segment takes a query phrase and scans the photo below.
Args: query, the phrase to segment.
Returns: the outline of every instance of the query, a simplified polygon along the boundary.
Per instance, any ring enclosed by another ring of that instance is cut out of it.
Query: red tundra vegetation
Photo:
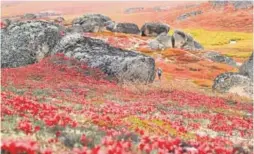
[[[173,153],[177,154],[184,153],[197,154],[214,153],[229,154],[245,149],[252,151],[251,142],[253,137],[252,104],[244,101],[237,101],[220,97],[211,96],[191,91],[187,91],[170,88],[165,89],[151,88],[141,93],[133,90],[130,86],[125,88],[112,81],[105,75],[99,71],[88,67],[72,59],[68,59],[62,55],[55,55],[35,64],[19,68],[8,68],[2,69],[2,78],[1,83],[2,89],[1,96],[2,100],[1,113],[2,133],[4,138],[1,145],[1,153],[21,154],[25,153],[30,154],[41,153],[46,154],[59,153],[95,154],[106,153],[110,154],[145,153]],[[238,144],[242,148],[236,147]]]

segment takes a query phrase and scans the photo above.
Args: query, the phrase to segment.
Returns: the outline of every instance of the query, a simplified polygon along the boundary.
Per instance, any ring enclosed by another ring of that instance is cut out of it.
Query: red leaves
[[[46,59],[39,63],[25,67],[9,69],[2,69],[2,87],[11,86],[19,91],[25,89],[21,96],[14,91],[8,90],[2,91],[1,122],[10,120],[8,118],[14,115],[19,117],[18,128],[28,134],[39,133],[50,127],[58,126],[73,129],[86,126],[86,124],[93,125],[106,134],[106,136],[101,143],[96,143],[95,147],[91,149],[87,147],[91,141],[87,136],[82,135],[80,141],[84,146],[83,148],[74,150],[73,153],[85,154],[98,153],[135,153],[140,150],[148,153],[155,149],[162,154],[170,152],[181,153],[187,148],[181,147],[182,137],[192,134],[190,138],[185,139],[190,145],[188,153],[205,153],[209,152],[218,153],[227,153],[231,150],[232,142],[227,138],[232,136],[235,131],[237,136],[249,138],[253,135],[252,132],[253,125],[252,118],[245,113],[252,114],[252,105],[239,102],[234,105],[229,105],[225,99],[207,96],[203,94],[176,90],[172,91],[165,91],[156,89],[148,90],[142,95],[125,88],[120,87],[114,83],[110,83],[102,78],[97,69],[92,71],[84,64],[80,64],[67,58],[64,58],[64,54],[59,54],[58,60],[64,60],[64,64],[59,64]],[[201,129],[212,130],[223,134],[221,138],[214,137],[210,137],[208,133],[198,135]],[[54,137],[49,140],[48,147],[56,143],[61,133],[57,132]],[[130,134],[134,128],[136,137],[118,138],[122,135]],[[44,123],[39,126],[34,126],[34,122]],[[99,76],[96,80],[92,75]],[[43,153],[53,153],[50,150]],[[84,72],[91,73],[85,76]],[[235,116],[235,112],[241,113]],[[169,136],[173,138],[166,138]]]
[[[38,150],[38,147],[36,142],[29,140],[3,140],[1,146],[1,150],[3,150],[12,154],[26,153],[29,154],[36,154]]]
[[[22,130],[23,131],[27,134],[31,134],[33,130],[31,122],[28,120],[22,120],[20,121],[19,121],[18,125],[18,129]]]

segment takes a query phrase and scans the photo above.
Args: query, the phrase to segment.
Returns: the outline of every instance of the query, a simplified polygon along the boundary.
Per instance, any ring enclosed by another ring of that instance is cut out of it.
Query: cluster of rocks
[[[177,16],[177,20],[184,20],[190,17],[196,16],[201,14],[204,13],[200,10],[198,11],[189,12],[179,16],[178,18]]]
[[[101,70],[110,77],[115,78],[120,82],[129,81],[136,82],[134,81],[143,82],[152,82],[155,77],[155,62],[153,58],[136,52],[113,47],[101,40],[94,39],[83,36],[82,32],[86,31],[95,32],[102,27],[104,27],[111,20],[101,15],[93,15],[89,17],[84,16],[84,18],[80,18],[73,21],[73,27],[79,27],[80,31],[76,32],[72,30],[68,32],[63,26],[54,23],[41,21],[33,21],[35,20],[11,23],[3,29],[1,29],[1,37],[2,41],[1,52],[1,68],[12,67],[18,67],[36,63],[46,56],[60,52],[65,54],[67,56],[75,58],[93,68],[97,68]],[[125,26],[116,26],[118,30]],[[62,32],[67,32],[63,37]]]
[[[157,12],[159,12],[166,11],[170,8],[166,6],[155,6],[157,7],[153,7],[153,10]]]
[[[113,21],[108,17],[98,14],[88,14],[73,20],[72,27],[66,29],[58,23],[63,22],[64,18],[57,18],[55,23],[51,22],[37,21],[33,20],[29,21],[22,21],[12,22],[8,20],[3,21],[8,25],[3,29],[1,29],[1,37],[2,41],[1,52],[1,67],[18,67],[23,66],[37,62],[46,56],[60,52],[65,54],[66,56],[75,58],[93,68],[98,68],[111,77],[116,79],[121,82],[126,81],[152,82],[155,77],[155,62],[153,58],[136,52],[113,47],[103,41],[82,36],[82,32],[97,32],[105,30],[109,30],[114,32],[118,32],[134,34],[140,34],[144,36],[157,37],[149,43],[150,47],[154,49],[177,48],[188,50],[201,50],[204,48],[188,34],[179,30],[175,30],[172,36],[168,35],[170,29],[169,25],[153,22],[145,23],[140,30],[137,25],[130,23],[117,23]],[[249,85],[252,85],[253,81],[253,59],[252,56],[249,60],[241,66],[239,73],[227,73],[219,75],[215,80],[213,87],[213,89],[221,92],[225,92],[234,90],[236,86],[242,86],[243,91],[251,94],[252,92]],[[216,62],[225,63],[232,66],[237,64],[230,58],[214,52],[209,52],[204,55],[204,57]],[[64,37],[61,32],[66,32]]]
[[[21,18],[21,19],[32,20],[37,18],[37,15],[32,13],[28,13],[24,14]]]
[[[130,13],[133,13],[138,12],[144,10],[144,7],[135,7],[133,8],[129,8],[124,11],[124,13],[128,13],[126,14]]]
[[[240,9],[245,9],[252,8],[253,6],[253,1],[237,1],[221,0],[212,0],[208,2],[214,7],[220,8],[221,7],[226,7],[228,5],[232,5],[235,7],[233,8],[237,10]]]
[[[252,97],[253,95],[253,52],[252,54],[248,60],[239,68],[239,72],[229,72],[223,73],[219,75],[215,78],[213,86],[213,90],[224,93],[225,92],[227,92],[236,93],[243,96]]]
[[[36,14],[37,17],[40,18],[48,17],[53,16],[61,16],[62,14],[63,13],[56,11],[52,10],[48,10],[46,11],[42,11]]]
[[[86,14],[82,16],[73,20],[71,29],[69,30],[71,31],[94,32],[99,32],[107,30],[109,31],[116,32],[132,34],[140,34],[140,32],[142,36],[146,36],[153,37],[157,36],[162,33],[168,33],[169,29],[170,29],[169,25],[168,25],[161,23],[151,22],[145,23],[139,30],[139,28],[136,24],[132,23],[117,23],[113,21],[108,17],[100,14]]]
[[[151,41],[150,41],[149,45],[152,49],[159,50],[163,50],[167,48],[176,48],[188,50],[193,51],[197,51],[202,50],[204,49],[202,45],[195,40],[194,40],[192,36],[180,30],[175,30],[172,36],[168,35],[167,33],[163,33],[161,34]]]

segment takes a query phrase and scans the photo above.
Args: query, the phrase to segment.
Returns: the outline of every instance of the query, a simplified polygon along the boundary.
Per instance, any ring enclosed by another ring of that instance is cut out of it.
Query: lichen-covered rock
[[[115,24],[110,23],[107,27],[107,29],[113,32],[125,33],[130,34],[139,34],[140,32],[139,28],[136,24],[132,23],[113,23]]]
[[[240,67],[239,72],[241,74],[247,76],[253,81],[253,52],[252,54],[248,60]]]
[[[60,39],[61,35],[60,36],[60,31],[58,26],[51,23],[39,21],[27,21],[25,22],[18,22],[10,25],[5,29],[1,31],[1,38],[2,42],[1,49],[1,67],[16,67],[23,66],[29,64],[35,63],[43,58],[52,50],[55,45]]]
[[[67,57],[72,57],[79,60],[84,63],[93,68],[98,68],[108,75],[108,76],[116,78],[119,82],[126,81],[152,82],[155,77],[155,63],[154,59],[148,56],[140,54],[135,52],[113,47],[106,43],[101,40],[95,39],[90,38],[82,36],[81,34],[76,33],[74,34],[66,35],[59,43],[54,49],[54,53],[63,52]]]
[[[216,52],[210,51],[211,52],[206,52],[204,55],[204,57],[211,60],[215,62],[224,63],[234,67],[238,66],[237,65],[236,63],[232,58],[228,57]]]
[[[243,96],[252,97],[253,93],[253,83],[249,78],[238,73],[226,72],[228,73],[223,73],[219,75],[215,78],[213,86],[213,90],[223,93],[228,92],[232,93],[236,93],[239,95]]]
[[[172,36],[171,36],[166,33],[162,33],[153,40],[150,42],[149,43],[150,48],[152,49],[159,50],[163,50],[167,48],[173,48],[173,44],[172,40],[173,42]]]
[[[173,47],[175,48],[179,48],[187,50],[195,51],[199,50],[203,50],[204,49],[202,45],[196,41],[194,40],[192,36],[184,32],[179,30],[175,30],[173,36]]]
[[[82,27],[84,33],[85,32],[95,32],[104,31],[102,30],[106,29],[107,24],[109,24],[110,23],[108,22],[112,20],[108,17],[100,14],[86,14],[82,16],[73,20],[72,22],[72,26],[75,27],[79,26]]]
[[[142,26],[141,31],[142,36],[146,36],[155,37],[161,34],[162,33],[168,33],[170,29],[170,26],[166,24],[153,22],[150,22],[146,23]]]

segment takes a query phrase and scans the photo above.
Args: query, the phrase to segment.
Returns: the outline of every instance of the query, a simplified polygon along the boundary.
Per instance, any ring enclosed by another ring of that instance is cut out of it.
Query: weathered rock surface
[[[233,5],[234,9],[247,9],[253,7],[253,2],[251,1],[231,1],[227,0],[223,1],[219,0],[212,0],[208,2],[211,2],[209,3],[213,5],[213,7],[218,7],[216,8],[220,7],[218,8],[222,7],[226,7],[226,5]]]
[[[17,67],[26,65],[34,63],[45,57],[53,48],[60,39],[61,35],[60,36],[60,31],[58,26],[51,23],[39,21],[28,21],[24,22],[18,22],[10,25],[6,28],[1,31],[2,46],[1,47],[1,67]]]
[[[204,57],[211,60],[215,62],[224,63],[229,65],[235,67],[237,66],[236,62],[231,58],[223,55],[219,53],[212,51],[208,52],[207,51],[204,55]]]
[[[173,47],[176,48],[180,48],[188,50],[196,51],[197,50],[202,50],[204,49],[202,45],[196,41],[195,41],[191,35],[187,34],[184,32],[179,30],[175,30],[173,36],[174,40],[173,41]]]
[[[162,33],[153,40],[150,43],[149,41],[149,46],[151,49],[158,50],[163,50],[167,48],[173,48],[173,41],[172,43],[173,39],[172,36],[171,36],[166,33]]]
[[[170,26],[166,24],[153,22],[148,22],[150,23],[146,23],[142,26],[141,31],[142,36],[146,36],[155,37],[161,34],[162,33],[168,33],[170,29]]]
[[[223,73],[219,75],[215,78],[213,86],[213,90],[223,93],[228,92],[232,93],[236,93],[239,95],[243,96],[252,97],[253,93],[253,83],[249,78],[238,73],[226,72],[228,73]]]
[[[102,30],[106,29],[107,24],[110,23],[111,19],[109,17],[99,14],[86,14],[82,16],[73,20],[72,22],[72,26],[75,27],[79,26],[82,27],[84,33],[85,32],[95,32],[104,31]]]
[[[76,33],[74,34],[66,35],[59,43],[54,49],[54,53],[63,52],[67,57],[72,57],[81,61],[85,63],[89,66],[93,68],[98,68],[111,77],[117,78],[119,82],[124,81],[130,81],[151,82],[155,79],[155,62],[153,58],[131,51],[121,49],[113,47],[106,43],[101,40],[94,39],[82,36],[81,34]]]
[[[144,10],[144,8],[142,7],[132,7],[134,8],[129,8],[124,11],[124,13],[133,13],[138,12]]]
[[[186,13],[181,15],[176,19],[178,20],[185,20],[185,19],[199,15],[203,13],[200,9],[199,11],[195,11]]]
[[[37,15],[32,13],[28,13],[26,14],[21,18],[29,20],[36,19],[37,17]]]
[[[136,24],[132,23],[110,23],[107,27],[107,29],[113,32],[127,33],[130,34],[139,34],[140,32],[139,28]]]
[[[239,73],[248,77],[253,81],[253,52],[252,54],[248,60],[240,67],[239,72]]]

